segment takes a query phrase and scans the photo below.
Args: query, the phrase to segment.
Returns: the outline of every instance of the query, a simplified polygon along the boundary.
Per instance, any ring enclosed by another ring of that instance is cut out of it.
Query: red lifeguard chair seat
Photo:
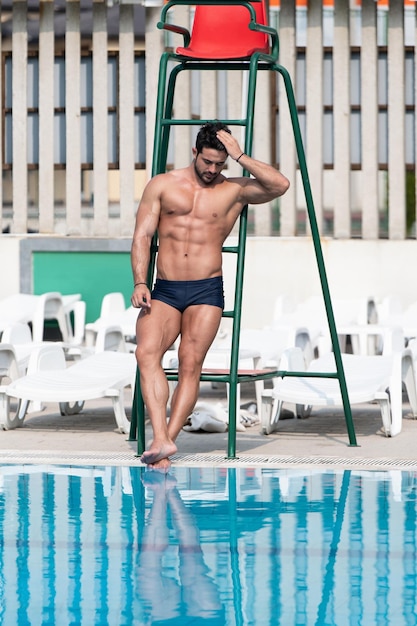
[[[190,43],[187,47],[178,47],[175,52],[179,55],[197,59],[227,60],[247,58],[256,52],[269,53],[270,48],[267,34],[249,29],[250,17],[249,11],[244,6],[218,5],[214,6],[196,5]],[[267,22],[266,2],[263,0],[259,2],[251,3],[255,10],[257,23],[266,26]]]

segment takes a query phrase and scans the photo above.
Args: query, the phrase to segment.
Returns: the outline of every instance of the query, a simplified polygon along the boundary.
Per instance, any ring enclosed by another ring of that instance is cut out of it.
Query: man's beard
[[[209,178],[207,179],[203,178],[204,174],[198,170],[196,159],[194,161],[194,169],[197,176],[205,185],[209,185],[213,183],[216,178],[217,178],[218,174],[212,175],[208,174]]]

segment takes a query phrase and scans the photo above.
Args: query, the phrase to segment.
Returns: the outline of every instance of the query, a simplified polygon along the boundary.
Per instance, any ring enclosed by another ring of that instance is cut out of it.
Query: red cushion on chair
[[[245,7],[239,6],[213,6],[197,5],[192,29],[190,45],[186,48],[178,47],[176,51],[179,55],[200,59],[237,59],[249,57],[255,52],[260,51],[269,53],[269,44],[267,34],[253,31],[248,28],[250,17],[249,11]],[[257,18],[257,22],[263,25],[267,25],[265,6],[265,1],[253,4]]]

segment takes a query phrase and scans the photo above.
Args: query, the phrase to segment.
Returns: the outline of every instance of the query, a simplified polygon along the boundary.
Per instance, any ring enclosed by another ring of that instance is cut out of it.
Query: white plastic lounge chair
[[[103,327],[114,326],[118,326],[122,329],[126,342],[126,346],[130,351],[134,351],[135,347],[135,343],[128,341],[136,335],[136,323],[139,311],[139,310],[133,307],[130,307],[121,313],[116,313],[110,316],[99,318],[94,322],[86,324],[85,329],[85,344],[90,347],[95,345],[98,333]]]
[[[32,321],[32,333],[34,342],[39,342],[43,341],[44,333],[44,325],[46,320],[56,320],[57,322],[64,342],[68,342],[70,337],[69,329],[67,323],[67,318],[65,314],[63,301],[61,293],[55,292],[39,295]]]
[[[1,337],[0,348],[5,343],[12,346],[17,364],[19,376],[24,376],[27,372],[31,355],[36,348],[53,343],[51,342],[33,342],[31,330],[28,324],[18,323],[5,329]],[[20,412],[40,411],[43,406],[39,403],[32,403],[29,408],[27,403],[23,406],[18,406],[17,411]],[[16,416],[10,417],[11,411],[9,407],[8,427],[10,428],[11,424],[10,420],[16,419]],[[64,344],[68,354],[72,348],[72,344]],[[55,342],[56,344],[64,347],[63,342]]]
[[[308,364],[313,357],[313,350],[307,329],[300,327],[291,328],[287,327],[280,328],[251,329],[242,329],[240,334],[239,351],[239,361],[238,366],[239,370],[258,370],[266,368],[277,368],[282,354],[285,349],[294,346],[300,347]],[[231,335],[222,333],[207,353],[203,366],[203,372],[220,370],[228,371],[230,365]],[[264,389],[264,380],[256,380],[255,389],[258,419],[261,417],[262,395]],[[237,391],[238,396],[237,400],[239,407],[240,401],[239,385]]]
[[[61,344],[70,358],[85,358],[95,353],[99,353],[105,351],[115,351],[125,353],[132,350],[128,350],[123,331],[121,327],[116,325],[103,325],[100,328],[95,337],[95,343],[91,346],[83,346],[71,347],[71,344]]]
[[[401,432],[402,424],[402,390],[404,382],[414,417],[417,417],[417,399],[413,361],[411,350],[406,349],[401,352],[395,352],[389,355],[367,356],[344,354],[342,356],[350,405],[377,401],[380,405],[385,436],[395,436]],[[343,407],[338,379],[327,378],[293,377],[275,378],[273,389],[265,391],[263,395],[262,418],[262,430],[266,435],[276,430],[283,402],[288,402],[299,405]],[[300,349],[295,348],[285,351],[279,367],[280,371],[304,371],[304,360]],[[312,361],[305,371],[314,372],[336,372],[333,354]]]
[[[14,428],[19,422],[18,416],[19,416],[21,405],[20,401],[11,404],[10,399],[6,394],[7,387],[10,382],[19,378],[22,374],[22,369],[19,365],[17,357],[14,348],[11,344],[1,343],[0,346],[0,428],[7,429]]]
[[[28,324],[18,323],[5,329],[1,338],[0,346],[4,343],[12,345],[14,351],[20,376],[24,376],[27,372],[30,356],[34,350],[34,349],[51,342],[33,342],[31,330]],[[26,404],[24,411],[39,411],[43,408],[40,403],[32,403],[29,408]],[[16,409],[20,412],[24,409],[20,406]],[[63,345],[60,341],[57,345]]]
[[[123,294],[120,292],[111,292],[104,295],[102,301],[100,311],[100,317],[108,317],[114,314],[122,313],[126,308]]]
[[[378,323],[386,325],[399,325],[403,330],[404,335],[406,342],[417,337],[417,302],[414,302],[403,308],[399,300],[393,297],[391,298],[386,298],[378,308]]]
[[[242,329],[240,337],[240,347],[243,349],[256,349],[260,352],[261,358],[260,367],[277,367],[280,361],[281,356],[284,350],[293,347],[300,347],[303,353],[306,363],[309,363],[313,358],[313,348],[307,327],[297,326],[290,327],[286,326],[281,327],[277,325],[272,328],[268,327],[261,329]]]
[[[67,322],[67,326],[69,330],[69,343],[76,346],[80,346],[84,343],[85,339],[86,311],[86,302],[81,300],[76,301],[71,304],[66,305],[66,300],[70,296],[63,296],[64,310]],[[73,314],[74,330],[72,330],[71,319],[71,313]]]
[[[230,349],[226,348],[211,348],[207,354],[203,364],[203,373],[224,372],[228,372],[230,367]],[[238,370],[255,370],[260,369],[260,351],[252,348],[248,349],[241,348],[239,351]],[[255,390],[258,417],[260,414],[262,399],[263,381],[255,381]],[[240,384],[238,384],[236,392],[237,396],[236,400],[237,406],[237,415],[239,415],[240,407]],[[230,387],[227,383],[227,393],[229,395]]]
[[[47,292],[40,295],[26,294],[18,293],[0,300],[0,333],[8,327],[15,325],[17,323],[32,323],[32,337],[34,341],[39,342],[43,340],[45,320],[57,320],[62,336],[63,341],[67,342],[72,339],[72,329],[69,323],[69,313],[74,310],[75,305],[80,299],[80,294],[63,296],[58,292]]]
[[[97,334],[95,346],[95,353],[100,353],[106,351],[127,352],[126,347],[125,339],[122,328],[116,325],[102,326]]]
[[[121,326],[125,339],[128,340],[136,336],[136,325],[139,309],[132,306],[126,308],[123,294],[119,292],[112,292],[105,295],[103,298],[100,310],[100,316],[96,320],[85,325],[85,333],[86,345],[90,347],[94,345],[96,341],[97,334],[103,326]],[[134,351],[135,347],[132,343],[127,343],[126,346],[130,351]]]
[[[20,377],[26,374],[35,373],[39,370],[35,355],[32,359],[30,368],[29,363],[31,356],[37,348],[48,345],[62,346],[66,359],[72,360],[85,357],[97,352],[112,350],[126,352],[124,336],[120,327],[113,326],[109,327],[102,327],[98,333],[95,347],[90,349],[70,343],[58,342],[33,342],[30,327],[26,324],[18,323],[4,330],[0,343],[0,349],[5,343],[12,347],[14,358],[17,363],[18,372]],[[61,403],[61,414],[72,414],[81,410],[83,403],[79,402],[74,405],[67,403]],[[25,405],[19,408],[19,412],[33,412],[42,410],[42,403],[33,401],[29,406]],[[82,301],[75,303],[85,305]],[[8,417],[9,421],[15,417]],[[8,428],[12,427],[9,422]]]
[[[15,350],[11,344],[1,343],[0,346],[0,380],[5,377],[9,378],[13,380],[19,378],[21,374],[18,365]]]
[[[17,293],[19,294],[14,294],[0,300],[0,333],[6,328],[18,322],[25,323],[32,322],[39,296],[35,296],[31,294],[27,294]]]
[[[203,364],[202,374],[214,373],[223,374],[229,371],[230,363],[230,350],[227,348],[210,349]],[[238,370],[255,370],[259,368],[260,352],[253,350],[239,350]],[[176,350],[170,350],[163,356],[162,366],[167,374],[173,374],[178,372],[178,355]],[[261,407],[263,387],[258,386],[263,381],[255,381],[257,409],[259,417]],[[237,416],[240,410],[240,386],[238,383],[236,392],[237,394],[236,398]],[[177,383],[176,381],[169,381],[170,395],[168,404],[170,404],[173,392]],[[229,384],[227,384],[227,395],[229,395]]]
[[[135,358],[133,354],[111,351],[97,353],[75,362],[67,368],[63,348],[53,344],[48,344],[36,349],[31,356],[27,375],[14,381],[7,386],[3,392],[9,397],[16,398],[27,403],[31,401],[56,402],[60,404],[60,408],[67,403],[76,407],[73,413],[87,400],[110,397],[112,401],[115,417],[119,432],[128,433],[131,426],[125,412],[123,398],[123,391],[126,386],[134,386],[136,367]],[[14,428],[23,423],[24,415],[19,415],[19,423],[8,424],[7,416],[3,414],[0,418],[0,423],[3,428]]]
[[[340,333],[355,339],[358,350],[357,354],[364,355],[376,355],[381,354],[385,355],[393,353],[395,351],[402,351],[406,346],[403,328],[399,326],[376,324],[358,324],[347,326],[341,326],[337,329]]]
[[[30,355],[35,345],[32,340],[31,330],[28,324],[18,323],[5,329],[2,335],[0,345],[7,344],[13,346],[13,348],[17,362],[20,376],[23,376],[26,372],[28,366]]]
[[[321,356],[330,352],[332,348],[325,306],[322,296],[313,296],[297,304],[292,312],[284,311],[280,305],[275,307],[273,323],[273,327],[307,327],[314,348]],[[363,325],[376,321],[376,306],[373,298],[368,297],[354,298],[332,299],[332,304],[337,330],[342,326]],[[346,342],[346,334],[338,332],[342,350],[344,350]],[[352,345],[354,353],[360,353],[360,347],[353,336]]]
[[[67,355],[79,355],[83,352],[82,343],[82,335],[74,335],[69,342],[58,341],[54,342],[48,341],[37,341],[33,340],[31,329],[27,323],[17,323],[4,329],[1,338],[0,345],[3,343],[11,344],[15,351],[21,375],[25,374],[27,369],[30,356],[34,349],[50,343],[63,347]],[[85,308],[85,302],[80,301],[75,303],[80,310]]]

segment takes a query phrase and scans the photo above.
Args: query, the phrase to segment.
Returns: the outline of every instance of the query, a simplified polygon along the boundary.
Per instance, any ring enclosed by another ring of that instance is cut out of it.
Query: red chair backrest
[[[266,34],[249,30],[250,15],[248,10],[243,6],[219,5],[213,6],[197,5],[192,29],[190,45],[186,48],[182,47],[177,48],[177,53],[191,58],[208,59],[236,59],[250,57],[255,51],[269,52],[269,42]],[[263,25],[267,25],[267,16],[265,4],[265,0],[252,4],[256,12],[257,22]]]

